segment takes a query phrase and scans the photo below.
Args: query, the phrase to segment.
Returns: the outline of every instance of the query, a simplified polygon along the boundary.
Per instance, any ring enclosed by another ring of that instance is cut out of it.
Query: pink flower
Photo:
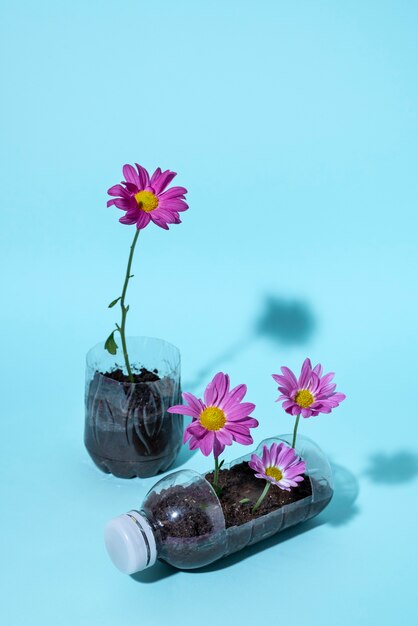
[[[282,443],[279,444],[273,443],[270,449],[264,444],[261,458],[253,454],[248,464],[256,472],[255,476],[274,484],[283,490],[290,491],[292,487],[296,487],[298,483],[304,481],[304,474],[306,470],[306,464],[296,454],[294,449]]]
[[[306,358],[302,366],[301,373],[298,380],[294,374],[288,367],[281,367],[282,375],[272,375],[274,379],[279,385],[278,389],[281,393],[277,401],[283,401],[283,407],[286,412],[295,416],[300,414],[305,418],[318,415],[320,413],[329,413],[343,401],[346,397],[343,393],[335,393],[336,385],[331,382],[335,375],[332,372],[322,376],[323,367],[319,364],[312,368],[310,359]]]
[[[215,459],[222,453],[226,445],[231,445],[233,440],[246,445],[254,443],[250,433],[250,429],[258,426],[258,421],[248,415],[256,408],[254,404],[246,402],[241,402],[247,392],[247,386],[242,384],[229,391],[230,381],[228,374],[219,372],[207,386],[204,395],[204,402],[190,393],[183,392],[183,397],[188,405],[177,405],[169,408],[167,412],[187,415],[193,418],[192,423],[186,427],[184,435],[184,442],[189,440],[189,447],[193,450],[199,448],[206,457],[213,451]]]
[[[106,202],[108,207],[113,205],[126,212],[124,216],[118,220],[122,223],[130,225],[136,224],[137,229],[144,229],[151,221],[161,228],[168,229],[168,224],[181,223],[179,213],[188,209],[185,199],[186,189],[182,187],[174,187],[165,189],[177,174],[168,170],[163,172],[158,167],[150,178],[146,169],[136,163],[136,170],[132,165],[124,164],[123,169],[124,181],[110,188],[107,193],[111,196],[118,196]]]

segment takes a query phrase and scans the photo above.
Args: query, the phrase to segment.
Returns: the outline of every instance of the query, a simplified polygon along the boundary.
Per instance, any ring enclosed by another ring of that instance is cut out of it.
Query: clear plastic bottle
[[[306,463],[306,473],[310,480],[311,494],[243,524],[227,527],[222,507],[212,486],[203,475],[191,470],[183,470],[170,474],[155,484],[145,498],[140,510],[132,510],[109,521],[105,530],[105,542],[109,555],[116,567],[126,574],[132,574],[152,566],[158,558],[180,569],[191,569],[204,566],[315,516],[327,506],[333,495],[331,467],[325,455],[315,443],[306,437],[298,435],[296,450]],[[292,435],[285,435],[262,441],[255,451],[260,456],[264,445],[283,442],[290,444]],[[226,469],[250,459],[251,453],[232,462]],[[264,483],[260,479],[260,493]]]
[[[168,407],[181,402],[180,373],[180,352],[176,347],[162,340],[148,337],[127,337],[132,369],[136,374],[144,367],[152,377],[143,382],[125,382],[109,377],[109,373],[118,368],[126,375],[121,352],[114,356],[105,351],[103,341],[90,350],[87,357],[85,397],[85,424],[84,439],[87,450],[95,464],[103,471],[122,478],[140,477],[147,478],[168,470],[174,461],[182,445],[183,417],[167,413]]]

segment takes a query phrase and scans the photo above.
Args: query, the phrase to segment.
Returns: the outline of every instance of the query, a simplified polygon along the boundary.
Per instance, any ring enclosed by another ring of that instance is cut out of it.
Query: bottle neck
[[[105,529],[105,544],[110,557],[116,567],[122,572],[130,575],[150,567],[155,563],[157,556],[157,547],[153,530],[146,516],[138,511],[132,510],[109,521]]]

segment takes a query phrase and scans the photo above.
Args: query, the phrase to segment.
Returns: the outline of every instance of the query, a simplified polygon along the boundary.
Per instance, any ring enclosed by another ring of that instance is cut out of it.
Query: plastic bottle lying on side
[[[105,530],[105,544],[110,557],[117,568],[128,575],[152,566],[158,558],[180,569],[191,569],[204,566],[315,516],[327,506],[333,495],[331,468],[325,455],[315,443],[306,437],[299,434],[296,445],[296,451],[306,463],[305,483],[303,487],[298,486],[298,499],[263,514],[263,506],[259,510],[257,516],[235,525],[221,507],[221,502],[211,484],[203,475],[191,470],[183,470],[170,474],[155,484],[145,498],[140,510],[132,510],[109,521]],[[292,435],[284,435],[262,441],[255,452],[260,457],[264,445],[283,442],[290,445]],[[221,470],[233,468],[248,461],[251,453],[232,462]],[[254,502],[243,504],[238,500],[232,508],[232,515],[243,505],[250,511]],[[263,490],[263,481],[257,478],[258,494]],[[270,491],[274,494],[273,490],[280,488],[272,484]]]

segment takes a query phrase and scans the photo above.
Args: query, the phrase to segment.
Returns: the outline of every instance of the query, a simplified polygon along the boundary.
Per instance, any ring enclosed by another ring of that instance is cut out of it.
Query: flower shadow
[[[300,300],[294,299],[287,299],[280,297],[270,295],[266,295],[264,299],[261,314],[257,320],[254,328],[256,334],[265,337],[281,344],[292,345],[304,344],[309,340],[316,325],[315,319],[310,309],[306,303]]]
[[[410,482],[418,476],[418,453],[406,450],[401,450],[394,453],[380,452],[374,453],[369,459],[369,465],[365,473],[374,483],[382,485],[396,485]]]
[[[225,366],[230,361],[242,353],[255,341],[259,338],[263,338],[283,346],[299,345],[308,342],[316,326],[316,322],[313,313],[307,304],[301,300],[295,299],[288,299],[267,293],[263,298],[258,316],[252,322],[248,332],[237,341],[229,346],[197,372],[195,378],[185,382],[184,388],[191,391],[199,390],[201,386],[214,371]]]

